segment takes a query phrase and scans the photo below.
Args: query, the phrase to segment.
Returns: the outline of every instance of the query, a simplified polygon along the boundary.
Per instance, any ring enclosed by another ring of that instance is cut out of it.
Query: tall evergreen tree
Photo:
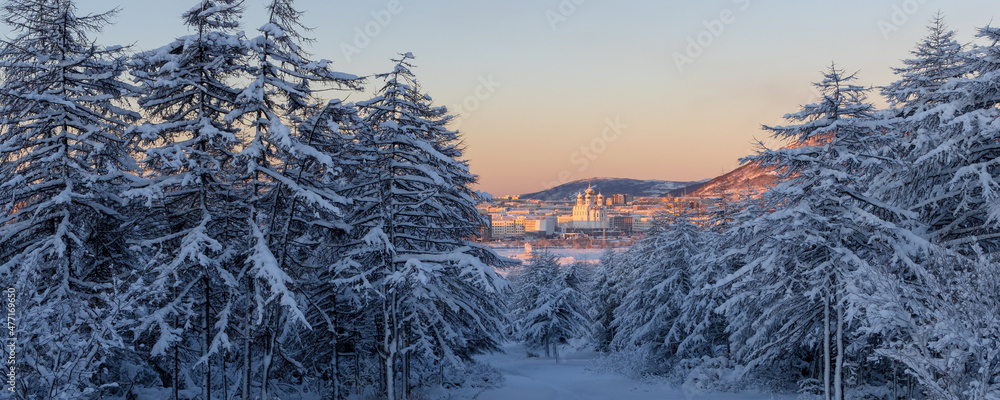
[[[725,315],[719,312],[719,307],[728,297],[728,293],[717,284],[745,264],[746,258],[740,244],[755,240],[753,236],[737,228],[741,223],[758,217],[762,214],[758,194],[749,190],[733,200],[724,196],[719,198],[719,202],[710,208],[707,219],[701,224],[700,239],[701,244],[690,262],[691,289],[682,302],[676,328],[683,334],[676,350],[682,361],[706,357],[730,359],[728,325]]]
[[[917,112],[903,115],[898,124],[905,132],[898,170],[882,174],[880,184],[895,190],[884,191],[886,200],[911,209],[928,228],[914,232],[951,251],[935,250],[935,256],[924,261],[922,273],[882,273],[871,280],[877,288],[866,301],[882,305],[881,310],[869,312],[867,316],[883,340],[878,349],[880,355],[904,366],[906,373],[918,381],[929,399],[984,399],[997,396],[1000,384],[996,379],[998,362],[996,322],[988,316],[997,315],[998,298],[991,282],[995,282],[996,258],[998,232],[996,202],[997,179],[995,142],[998,136],[996,105],[1000,99],[993,84],[998,76],[996,41],[1000,36],[994,28],[980,28],[979,35],[991,43],[960,54],[949,33],[943,36],[940,22],[930,28],[929,38],[917,48],[924,50],[906,64],[926,66],[915,73],[923,82],[904,74],[901,81],[912,80],[924,100]],[[969,319],[969,314],[986,317]]]
[[[633,255],[631,267],[638,271],[638,278],[632,281],[617,311],[614,323],[616,334],[613,345],[624,348],[638,346],[643,348],[643,355],[658,368],[669,367],[669,361],[676,353],[680,342],[686,339],[689,329],[687,322],[681,318],[689,295],[693,289],[692,275],[696,270],[693,263],[703,246],[700,229],[684,215],[679,215],[662,222],[630,251]]]
[[[194,7],[183,13],[184,24],[194,33],[179,38],[164,47],[135,55],[131,65],[142,93],[138,101],[149,121],[132,131],[145,148],[144,169],[152,173],[147,182],[130,191],[130,195],[144,199],[153,212],[146,223],[148,236],[141,243],[159,252],[160,258],[151,263],[147,301],[151,307],[137,331],[153,342],[149,354],[161,370],[166,370],[173,398],[191,397],[200,390],[202,399],[213,399],[227,393],[212,394],[216,387],[228,392],[228,377],[213,375],[216,370],[226,371],[235,320],[249,317],[236,305],[242,295],[238,280],[245,268],[259,264],[240,257],[248,252],[245,238],[254,236],[254,226],[248,225],[250,213],[232,161],[241,143],[237,127],[223,119],[236,108],[238,90],[231,85],[235,78],[245,76],[248,46],[237,31],[242,8],[239,0],[201,0]]]
[[[113,299],[117,291],[127,289],[127,269],[134,260],[124,240],[128,221],[119,196],[136,167],[121,133],[138,115],[122,107],[132,88],[120,80],[126,63],[121,46],[104,47],[87,37],[108,24],[117,11],[79,16],[75,2],[68,0],[9,0],[4,3],[2,20],[14,31],[13,37],[0,43],[0,125],[0,197],[4,211],[0,217],[0,277],[15,289],[18,319],[17,367],[17,398],[98,398],[105,369],[118,370],[110,355],[126,346],[118,335],[124,304]]]
[[[553,355],[558,363],[559,356],[558,347],[571,339],[585,337],[589,334],[590,321],[586,311],[589,305],[582,292],[584,282],[580,278],[577,265],[560,266],[556,257],[549,253],[543,253],[533,257],[513,278],[512,311],[514,322],[515,337],[523,341],[528,348],[543,348],[546,356]]]
[[[939,242],[953,241],[962,235],[960,226],[969,226],[970,222],[958,211],[960,199],[956,199],[952,190],[953,166],[964,163],[968,155],[956,149],[964,128],[962,123],[952,123],[956,115],[954,106],[966,96],[957,84],[970,74],[969,59],[944,22],[944,17],[938,13],[927,28],[928,33],[912,53],[914,58],[903,61],[904,67],[893,69],[900,79],[881,90],[894,107],[883,114],[896,138],[892,145],[892,162],[884,164],[886,168],[875,177],[872,185],[874,195],[887,202],[917,213],[917,217],[928,226],[930,237]]]
[[[913,117],[920,122],[928,116],[920,115],[942,104],[947,103],[959,96],[949,86],[949,81],[965,76],[968,70],[963,53],[963,47],[955,40],[955,32],[947,27],[943,14],[938,12],[927,28],[927,34],[911,53],[914,58],[903,60],[904,66],[892,69],[900,79],[881,89],[882,93],[901,117]],[[911,129],[936,128],[936,126],[917,125],[908,127]]]
[[[395,59],[394,71],[377,76],[387,81],[374,98],[361,104],[369,136],[360,138],[358,148],[367,164],[356,176],[345,194],[357,201],[346,222],[353,227],[354,234],[341,267],[341,284],[349,284],[372,293],[368,298],[377,299],[379,319],[379,349],[386,395],[390,398],[409,393],[411,373],[426,374],[450,366],[459,368],[475,354],[498,349],[504,318],[498,295],[506,285],[490,267],[503,264],[492,250],[465,240],[477,236],[485,221],[475,208],[477,196],[468,186],[476,181],[462,157],[458,133],[445,128],[450,119],[445,108],[430,106],[430,97],[422,93],[411,71],[411,53]],[[397,389],[396,374],[402,377],[402,389]]]
[[[274,254],[267,265],[275,270],[286,271],[294,280],[296,298],[305,300],[297,305],[313,329],[288,329],[288,324],[277,322],[289,319],[271,311],[271,317],[266,319],[268,301],[276,300],[278,291],[271,289],[271,297],[255,297],[255,318],[267,320],[265,328],[274,330],[263,337],[265,366],[271,366],[271,376],[280,374],[286,384],[296,381],[298,376],[323,376],[329,379],[310,379],[316,392],[332,393],[334,398],[341,398],[343,394],[359,392],[357,386],[349,392],[341,380],[340,353],[349,347],[356,358],[362,354],[359,331],[365,329],[363,321],[367,316],[355,311],[365,302],[347,287],[333,284],[337,277],[336,271],[330,267],[343,255],[342,244],[351,229],[343,220],[344,212],[350,210],[350,201],[337,193],[363,163],[358,158],[355,141],[367,130],[354,105],[332,100],[316,115],[308,118],[298,129],[299,134],[292,137],[288,161],[281,168],[277,186],[266,194],[270,224],[262,227],[276,233],[270,238],[274,251],[260,249],[262,254]],[[267,391],[275,395],[298,396],[302,393],[276,390]],[[360,383],[362,371],[355,369],[353,383]],[[288,192],[285,199],[279,198],[278,190]],[[255,238],[256,243],[268,243],[263,239]],[[266,282],[253,287],[269,286]],[[372,334],[365,334],[362,338],[371,338]]]
[[[965,53],[963,63],[965,76],[950,79],[942,90],[947,94],[946,100],[930,111],[939,114],[938,135],[944,139],[923,157],[924,163],[918,165],[921,176],[935,178],[933,182],[940,182],[936,191],[929,193],[917,206],[928,210],[926,218],[934,241],[972,256],[980,248],[991,253],[1000,250],[1000,208],[996,207],[1000,191],[995,164],[1000,155],[994,143],[999,135],[996,120],[998,116],[996,105],[1000,103],[1000,92],[995,83],[1000,77],[1000,28],[987,27],[979,29],[977,36],[986,40],[990,45],[977,46]]]
[[[616,312],[622,300],[628,282],[633,281],[624,276],[629,269],[625,262],[627,254],[609,248],[602,255],[592,275],[589,290],[591,294],[590,308],[588,313],[592,323],[590,330],[594,346],[597,351],[607,352],[612,350],[611,344],[616,334],[614,323]]]
[[[993,257],[984,255],[974,258],[957,254],[943,255],[939,254],[921,264],[930,272],[919,276],[882,273],[871,278],[875,288],[864,300],[879,306],[868,310],[865,316],[881,339],[877,354],[899,365],[918,382],[925,397],[931,399],[991,399],[1000,396],[1000,350],[1000,325],[997,317],[1000,313],[1000,297],[997,293],[998,265]]]
[[[253,245],[248,248],[248,258],[255,261],[241,285],[245,288],[245,304],[253,309],[254,317],[243,320],[243,356],[242,392],[249,393],[252,380],[260,379],[261,397],[268,397],[270,378],[280,358],[275,356],[282,345],[278,339],[280,329],[290,319],[281,312],[281,307],[296,304],[288,280],[302,278],[303,261],[316,246],[303,246],[296,239],[305,233],[302,227],[337,226],[345,199],[337,194],[334,185],[340,170],[337,158],[342,140],[322,131],[327,122],[339,127],[337,102],[319,115],[314,91],[317,86],[357,88],[358,77],[331,71],[328,60],[311,60],[304,47],[312,40],[303,35],[302,12],[295,9],[293,0],[271,0],[267,5],[268,21],[258,29],[260,35],[247,41],[250,63],[247,73],[253,79],[236,98],[235,107],[226,117],[226,121],[247,121],[252,133],[234,161],[244,186],[250,189],[248,203],[251,220],[247,222],[258,227],[250,230]],[[259,362],[254,361],[253,341],[262,348]],[[258,287],[274,295],[256,295]],[[254,363],[260,366],[260,371],[251,371]],[[300,124],[310,124],[303,130],[298,129]],[[295,305],[291,314],[301,313]]]
[[[807,105],[800,112],[784,116],[795,125],[767,127],[778,139],[794,139],[798,146],[764,151],[747,159],[778,170],[786,179],[766,194],[767,206],[775,210],[740,226],[760,239],[746,244],[747,264],[722,282],[731,284],[732,296],[723,304],[732,332],[731,342],[738,357],[753,365],[771,365],[778,359],[819,361],[825,398],[844,399],[844,367],[847,359],[870,349],[860,346],[858,313],[863,311],[866,304],[855,300],[864,290],[863,283],[876,267],[890,265],[902,270],[915,267],[914,250],[921,248],[921,241],[910,233],[906,213],[867,196],[867,186],[874,171],[879,169],[891,136],[884,134],[871,105],[864,102],[867,89],[853,84],[855,77],[831,66],[817,86],[824,96],[820,103]]]

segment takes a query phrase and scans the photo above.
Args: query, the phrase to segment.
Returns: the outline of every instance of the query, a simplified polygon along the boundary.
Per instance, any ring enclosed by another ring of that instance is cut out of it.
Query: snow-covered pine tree
[[[588,313],[592,323],[590,328],[592,343],[596,351],[607,352],[611,350],[611,344],[616,332],[613,323],[615,316],[615,312],[621,303],[627,284],[630,280],[622,278],[628,270],[628,265],[625,265],[626,252],[621,252],[609,248],[602,255],[597,265],[593,270],[588,291],[591,301]]]
[[[587,310],[589,304],[583,293],[584,285],[576,265],[560,266],[556,257],[550,253],[540,253],[532,256],[531,260],[512,277],[511,312],[514,325],[514,336],[530,349],[543,348],[546,357],[553,356],[557,363],[559,358],[558,347],[571,339],[588,337],[590,322]]]
[[[361,338],[371,338],[372,334],[355,335],[367,328],[364,313],[355,312],[366,302],[349,288],[331,283],[338,278],[331,266],[343,255],[341,246],[351,228],[343,222],[343,212],[350,209],[347,201],[336,193],[363,164],[359,159],[357,138],[367,130],[354,105],[332,100],[316,115],[308,118],[298,128],[298,134],[293,136],[289,162],[283,167],[277,189],[289,192],[286,199],[267,200],[277,204],[270,207],[279,217],[267,228],[279,233],[273,236],[284,251],[275,251],[274,265],[283,265],[295,282],[298,306],[313,329],[290,329],[286,323],[272,325],[279,319],[271,318],[268,329],[275,329],[268,337],[273,341],[275,354],[283,355],[267,362],[283,364],[273,366],[271,375],[279,378],[291,391],[276,386],[267,392],[276,395],[301,396],[302,385],[289,385],[301,376],[325,377],[321,379],[311,378],[306,382],[314,392],[331,393],[335,399],[347,393],[357,393],[357,386],[349,392],[340,376],[354,370],[352,383],[359,383],[361,372],[356,365],[342,369],[339,350],[351,347],[353,355],[359,355]],[[254,301],[262,305],[262,298]]]
[[[386,82],[374,98],[360,104],[370,136],[358,138],[360,156],[365,163],[344,193],[356,203],[347,221],[354,231],[336,282],[353,286],[370,293],[365,297],[376,300],[379,324],[379,352],[385,396],[407,395],[414,383],[431,384],[433,376],[427,376],[448,367],[461,368],[474,354],[498,349],[505,317],[499,295],[506,283],[494,273],[493,267],[504,263],[491,249],[465,240],[477,236],[485,221],[475,208],[477,196],[468,186],[476,181],[462,157],[458,133],[445,128],[450,119],[445,108],[430,106],[430,97],[422,93],[411,71],[411,53],[395,59],[393,72],[377,75]],[[413,373],[419,380],[410,382]],[[397,386],[397,375],[403,387]]]
[[[615,348],[640,347],[644,363],[656,372],[664,372],[669,368],[678,346],[687,336],[688,324],[680,318],[689,294],[693,290],[691,276],[696,269],[692,264],[703,246],[700,229],[684,214],[669,217],[660,222],[637,245],[630,249],[632,267],[638,271],[638,278],[630,282],[621,304],[616,311],[614,324],[616,335],[612,343]]]
[[[967,399],[986,400],[1000,397],[1000,358],[1000,292],[997,287],[1000,280],[1000,266],[992,256],[981,255],[976,258],[955,254],[937,256],[924,264],[932,273],[922,275],[918,278],[886,274],[872,281],[876,287],[866,300],[881,305],[868,311],[866,316],[883,340],[877,353],[898,364],[921,385],[923,396],[929,399],[954,400]]]
[[[151,173],[146,182],[129,191],[130,196],[143,199],[152,212],[145,223],[147,236],[141,243],[159,253],[147,270],[149,284],[146,298],[149,309],[136,331],[157,368],[165,371],[162,386],[170,388],[172,398],[199,397],[208,400],[228,395],[230,379],[225,374],[239,369],[229,366],[230,337],[237,337],[235,321],[250,317],[238,304],[243,295],[237,279],[259,263],[243,259],[255,226],[248,224],[250,213],[232,161],[241,143],[237,127],[224,119],[235,107],[239,90],[231,86],[235,78],[246,76],[247,46],[238,29],[242,6],[239,0],[201,0],[183,15],[183,21],[194,33],[179,38],[161,48],[137,54],[131,62],[132,72],[142,92],[138,102],[149,121],[133,130],[135,137],[145,148],[144,169]],[[281,283],[279,277],[273,277],[272,288]],[[212,374],[223,370],[222,377]]]
[[[951,241],[962,235],[960,226],[967,226],[972,221],[967,221],[956,208],[962,208],[951,183],[956,165],[962,165],[968,157],[967,153],[956,150],[964,128],[962,123],[953,123],[957,104],[967,95],[956,84],[969,74],[968,60],[960,45],[954,38],[954,31],[948,29],[940,12],[927,28],[928,32],[912,53],[914,58],[903,61],[905,67],[893,69],[900,79],[881,90],[894,107],[883,113],[895,137],[891,155],[895,162],[885,164],[885,168],[873,180],[874,195],[887,202],[917,213],[919,219],[928,225],[930,235],[937,241]]]
[[[0,125],[0,201],[4,209],[0,221],[0,277],[16,291],[18,325],[16,398],[78,399],[99,397],[107,393],[102,387],[118,368],[112,354],[126,346],[118,335],[122,314],[131,299],[117,297],[128,288],[130,264],[135,261],[124,240],[129,223],[119,195],[136,167],[121,133],[138,115],[122,107],[132,88],[120,80],[126,64],[122,46],[101,47],[89,37],[110,22],[116,12],[80,15],[73,0],[5,0],[2,19],[11,29],[14,35],[0,44]]]
[[[998,137],[997,117],[1000,113],[995,106],[1000,103],[1000,92],[995,84],[1000,77],[1000,29],[993,27],[979,28],[977,36],[988,42],[986,46],[976,46],[964,54],[962,76],[949,79],[943,87],[937,90],[942,103],[927,112],[935,114],[939,124],[929,127],[938,131],[939,143],[924,155],[914,169],[923,177],[934,177],[932,184],[940,183],[937,191],[917,194],[922,201],[915,204],[918,209],[924,210],[932,240],[974,257],[978,247],[989,253],[997,252],[1000,247],[1000,208],[996,207],[1000,200],[997,196],[1000,191],[995,164],[1000,155],[1000,148],[994,144]]]
[[[701,245],[689,264],[691,268],[690,274],[691,288],[683,301],[676,325],[678,330],[684,333],[677,347],[678,361],[691,360],[699,365],[706,359],[721,359],[730,361],[728,326],[725,316],[717,311],[727,297],[727,292],[715,284],[733,273],[744,263],[743,254],[735,250],[752,238],[740,236],[741,231],[735,229],[740,223],[760,216],[759,194],[749,189],[734,198],[723,194],[718,202],[709,209],[707,219],[699,224]]]
[[[891,140],[875,117],[873,107],[865,102],[865,88],[852,84],[855,78],[832,65],[816,87],[824,94],[820,103],[807,105],[799,112],[785,115],[795,125],[766,127],[776,138],[796,140],[796,146],[763,151],[746,159],[776,169],[786,179],[764,195],[768,206],[775,210],[740,226],[756,241],[743,244],[748,263],[719,283],[729,285],[732,295],[723,305],[732,333],[730,342],[737,357],[752,366],[777,365],[782,360],[814,365],[822,374],[822,391],[827,399],[843,400],[845,367],[849,356],[859,360],[872,351],[860,337],[859,328],[863,322],[857,318],[867,305],[857,300],[864,290],[864,283],[876,267],[902,270],[916,266],[913,254],[926,247],[910,233],[906,213],[866,196],[867,184],[884,159],[886,141]],[[780,374],[795,371],[776,371]]]
[[[913,116],[915,121],[925,121],[930,115],[922,115],[926,112],[942,104],[947,103],[960,96],[948,87],[948,82],[968,74],[962,47],[955,39],[955,32],[947,27],[943,14],[938,12],[927,27],[927,34],[911,53],[914,58],[903,60],[904,67],[893,68],[894,73],[899,76],[898,80],[883,88],[882,93],[892,105],[896,115],[905,118]],[[915,130],[920,129],[937,128],[936,125],[917,124],[906,127]]]
[[[870,310],[867,316],[876,333],[883,338],[877,351],[900,366],[919,382],[928,399],[984,399],[996,397],[1000,386],[997,380],[998,336],[995,318],[1000,300],[994,287],[998,230],[996,209],[997,171],[994,165],[998,155],[995,144],[998,136],[996,105],[1000,100],[993,83],[998,78],[997,41],[1000,36],[994,28],[981,28],[979,35],[988,39],[990,45],[956,55],[959,51],[939,22],[930,27],[929,36],[918,48],[917,58],[906,64],[926,66],[908,75],[904,73],[901,82],[911,79],[922,99],[916,112],[904,115],[898,124],[906,132],[899,170],[880,175],[880,184],[895,189],[884,192],[886,200],[914,210],[927,228],[916,232],[948,248],[949,252],[937,251],[923,263],[924,272],[902,274],[887,270],[871,280],[875,288],[866,301],[882,305],[881,310]],[[969,319],[970,314],[984,317]]]
[[[726,317],[716,310],[724,302],[726,293],[715,286],[717,282],[738,269],[732,259],[724,257],[731,244],[721,229],[728,229],[716,224],[720,221],[711,219],[700,225],[699,238],[701,245],[689,263],[690,289],[681,302],[677,318],[671,331],[678,341],[675,354],[676,364],[680,365],[686,360],[695,360],[699,363],[706,359],[731,361],[730,357]]]
[[[331,71],[328,60],[311,60],[304,47],[312,40],[303,36],[302,12],[295,9],[293,0],[272,0],[267,3],[268,21],[258,29],[260,35],[247,41],[251,63],[248,73],[252,80],[236,98],[236,106],[226,117],[226,121],[246,121],[252,129],[248,144],[234,157],[241,181],[251,191],[248,202],[250,209],[252,242],[247,259],[254,263],[240,284],[244,287],[245,302],[253,308],[254,318],[243,319],[242,338],[243,355],[241,392],[249,394],[253,381],[258,380],[262,397],[267,397],[274,363],[283,360],[274,356],[281,345],[278,341],[279,329],[290,321],[280,308],[289,306],[291,315],[302,314],[289,289],[289,279],[302,276],[303,257],[307,258],[318,242],[313,241],[311,246],[296,245],[296,235],[303,235],[302,225],[339,229],[340,208],[345,201],[333,188],[339,170],[337,155],[343,141],[335,129],[331,135],[323,124],[341,125],[337,119],[343,117],[337,101],[317,116],[318,105],[313,93],[316,86],[357,88],[358,77]],[[311,115],[314,119],[304,131],[296,128]],[[251,349],[252,342],[258,342],[262,349]],[[260,371],[252,371],[252,365],[260,365]],[[270,295],[260,295],[258,287]],[[258,353],[261,359],[253,362]],[[294,368],[283,368],[290,373]]]

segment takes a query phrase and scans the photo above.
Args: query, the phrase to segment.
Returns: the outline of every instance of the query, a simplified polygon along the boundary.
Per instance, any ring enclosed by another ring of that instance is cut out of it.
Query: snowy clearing
[[[666,383],[636,381],[619,374],[604,372],[596,372],[590,368],[598,353],[591,351],[577,351],[567,348],[563,350],[558,365],[553,358],[528,358],[522,344],[508,344],[505,348],[506,354],[479,356],[479,360],[491,364],[504,375],[505,381],[502,387],[485,391],[469,397],[479,400],[585,400],[589,399],[640,400],[760,400],[768,399],[791,400],[797,397],[754,393],[712,393],[704,394],[686,393],[681,389]]]

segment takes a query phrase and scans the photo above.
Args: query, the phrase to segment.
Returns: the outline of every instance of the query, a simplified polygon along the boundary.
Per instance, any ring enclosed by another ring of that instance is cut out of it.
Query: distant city
[[[684,212],[689,213],[696,219],[703,218],[707,210],[723,198],[737,198],[765,191],[776,182],[775,175],[753,163],[749,163],[710,180],[687,182],[609,178],[590,178],[571,182],[540,192],[526,194],[498,197],[477,206],[479,212],[488,217],[488,224],[481,236],[486,241],[514,241],[544,238],[563,239],[591,238],[611,240],[641,236],[651,229],[656,218]],[[618,193],[602,193],[601,188],[613,190]]]
[[[719,198],[693,197],[634,197],[629,194],[603,194],[589,187],[585,191],[579,192],[575,201],[557,201],[522,199],[518,196],[505,196],[477,206],[480,213],[488,216],[489,223],[483,236],[487,240],[499,241],[544,238],[578,238],[583,237],[611,239],[638,236],[652,229],[654,218],[686,211],[695,214],[717,202]]]

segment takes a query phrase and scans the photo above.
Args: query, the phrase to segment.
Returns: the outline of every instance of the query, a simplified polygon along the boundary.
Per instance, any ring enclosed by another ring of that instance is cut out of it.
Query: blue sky
[[[858,73],[862,84],[883,85],[894,80],[890,68],[898,65],[924,34],[929,19],[940,9],[963,42],[972,42],[975,28],[988,25],[1000,9],[996,2],[981,0],[812,1],[768,0],[652,1],[626,0],[524,0],[490,1],[394,0],[356,1],[296,0],[297,7],[307,11],[304,20],[316,41],[311,50],[319,58],[331,59],[338,70],[363,76],[390,69],[389,58],[400,52],[414,52],[417,76],[436,102],[462,114],[457,128],[464,132],[471,169],[480,176],[480,189],[499,195],[533,192],[563,181],[602,176],[693,181],[713,177],[738,166],[738,158],[753,152],[753,140],[767,138],[759,125],[781,123],[781,117],[812,98],[810,85],[831,62]],[[85,0],[77,3],[83,13],[123,7],[117,23],[97,38],[104,44],[134,44],[138,50],[155,48],[186,32],[178,17],[196,1],[130,0]],[[243,28],[250,34],[264,22],[263,0],[248,0]],[[348,98],[359,101],[367,95],[355,93]],[[871,100],[882,102],[874,92]]]

